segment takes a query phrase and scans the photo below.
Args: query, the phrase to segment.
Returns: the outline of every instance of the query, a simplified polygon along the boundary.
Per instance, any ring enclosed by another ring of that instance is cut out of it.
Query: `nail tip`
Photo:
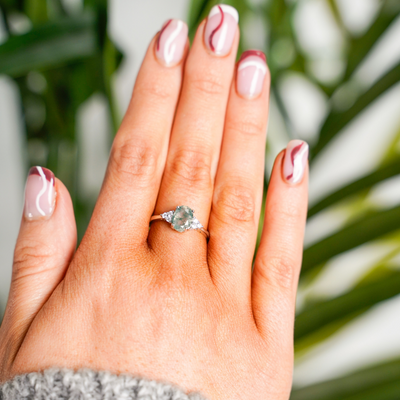
[[[224,4],[217,4],[211,8],[209,15],[209,18],[218,13],[219,12],[219,8],[221,8],[223,12],[230,14],[235,20],[237,24],[239,21],[239,14],[236,8],[230,5]]]
[[[182,25],[186,28],[188,28],[188,26],[186,22],[178,18],[169,18],[171,19],[167,19],[162,26],[160,31],[168,24],[172,23],[173,22],[182,23]]]
[[[293,139],[289,141],[288,146],[291,145],[296,145],[294,146],[302,144],[308,147],[309,147],[309,145],[305,140],[299,139]]]
[[[31,167],[29,171],[28,176],[33,175],[38,173],[38,167],[34,166],[32,167]]]
[[[28,174],[28,177],[32,175],[37,175],[41,177],[43,177],[44,176],[46,180],[53,183],[53,187],[55,184],[55,177],[54,173],[50,170],[44,167],[38,166],[33,166],[35,167],[31,167]]]
[[[259,50],[254,49],[250,49],[243,52],[239,60],[239,62],[250,56],[256,56],[260,58],[266,63],[266,56],[264,52]]]

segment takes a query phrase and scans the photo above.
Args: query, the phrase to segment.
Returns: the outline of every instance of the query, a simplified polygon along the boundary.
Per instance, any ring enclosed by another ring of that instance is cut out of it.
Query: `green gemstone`
[[[171,222],[171,224],[172,228],[179,232],[183,232],[190,227],[191,224],[194,218],[193,212],[192,208],[191,210],[188,206],[178,206],[174,212]]]

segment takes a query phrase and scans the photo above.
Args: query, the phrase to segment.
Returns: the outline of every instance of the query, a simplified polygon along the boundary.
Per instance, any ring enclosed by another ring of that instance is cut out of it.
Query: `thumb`
[[[0,333],[1,339],[9,339],[13,345],[19,347],[18,342],[22,340],[31,322],[63,278],[76,248],[77,235],[74,214],[70,195],[65,187],[54,175],[50,170],[40,167],[33,167],[30,171],[26,182],[24,212],[14,254],[14,260],[10,293]],[[0,340],[4,343],[9,340]]]

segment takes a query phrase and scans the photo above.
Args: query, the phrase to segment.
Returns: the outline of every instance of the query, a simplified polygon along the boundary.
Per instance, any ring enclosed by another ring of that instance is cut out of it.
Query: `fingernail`
[[[237,92],[242,96],[248,98],[255,98],[262,92],[264,79],[267,72],[266,58],[263,52],[256,50],[248,50],[243,53],[238,63],[237,78]]]
[[[223,56],[229,53],[231,49],[235,35],[239,18],[238,11],[233,7],[225,4],[221,4],[213,7],[210,12],[207,21],[205,29],[205,42],[208,49],[216,55]]]
[[[166,66],[173,66],[177,64],[181,61],[183,56],[188,34],[188,27],[183,21],[175,19],[169,19],[163,26],[159,34],[155,44],[156,55],[159,61]]]
[[[309,151],[309,147],[307,143],[303,141],[299,140],[293,140],[288,143],[286,150],[283,166],[283,174],[287,182],[294,184],[301,181],[304,174],[305,169],[306,169]]]
[[[30,171],[27,180],[25,191],[25,201],[24,214],[26,219],[33,220],[44,218],[49,218],[53,213],[55,205],[55,199],[56,195],[55,188],[55,178],[53,173],[48,169],[40,167],[33,167]]]

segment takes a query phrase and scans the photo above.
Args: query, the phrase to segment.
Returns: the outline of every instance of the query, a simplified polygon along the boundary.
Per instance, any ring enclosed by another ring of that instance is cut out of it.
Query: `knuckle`
[[[152,101],[158,101],[156,102],[164,101],[169,101],[174,95],[174,91],[172,87],[168,84],[169,80],[168,79],[162,80],[153,80],[149,79],[151,80],[146,80],[146,83],[142,82],[139,86],[134,89],[133,97],[137,96],[143,99],[148,99]],[[158,104],[154,103],[152,104]]]
[[[220,95],[224,92],[225,88],[221,81],[221,79],[209,74],[197,74],[189,80],[195,90],[207,96],[212,95]],[[202,75],[199,78],[198,75]]]
[[[265,134],[266,130],[265,126],[260,122],[256,122],[257,118],[254,118],[254,120],[235,120],[227,121],[226,129],[231,131],[236,132],[241,135],[248,136],[261,136]]]
[[[174,157],[170,167],[170,173],[173,177],[173,179],[183,180],[187,185],[205,188],[209,188],[212,186],[211,169],[211,157],[204,152],[199,150],[184,149],[177,152]]]
[[[140,185],[147,186],[152,183],[156,176],[158,160],[158,153],[155,148],[147,144],[138,142],[137,140],[131,139],[123,140],[121,142],[115,141],[111,149],[110,162],[111,169],[115,171],[115,176],[119,179],[128,180],[130,181],[135,180]]]
[[[50,261],[54,258],[54,251],[52,247],[42,242],[30,240],[29,242],[23,241],[18,243],[15,250],[13,264],[13,281],[15,282],[28,276],[37,275],[47,272],[50,269],[55,268]]]
[[[256,205],[254,191],[245,185],[241,184],[235,185],[227,185],[222,188],[217,197],[213,206],[213,210],[219,218],[226,222],[226,219],[230,219],[239,222],[254,222]]]
[[[274,202],[269,205],[269,217],[271,220],[271,222],[277,225],[281,225],[284,224],[289,230],[297,225],[299,220],[303,218],[303,213],[299,206],[299,202],[294,198],[289,201],[281,202]]]
[[[257,272],[262,275],[263,278],[273,285],[285,289],[292,289],[296,277],[295,272],[296,268],[295,267],[296,263],[291,257],[281,252],[279,256],[273,257],[268,257],[268,266],[260,260],[260,265],[258,265]]]

